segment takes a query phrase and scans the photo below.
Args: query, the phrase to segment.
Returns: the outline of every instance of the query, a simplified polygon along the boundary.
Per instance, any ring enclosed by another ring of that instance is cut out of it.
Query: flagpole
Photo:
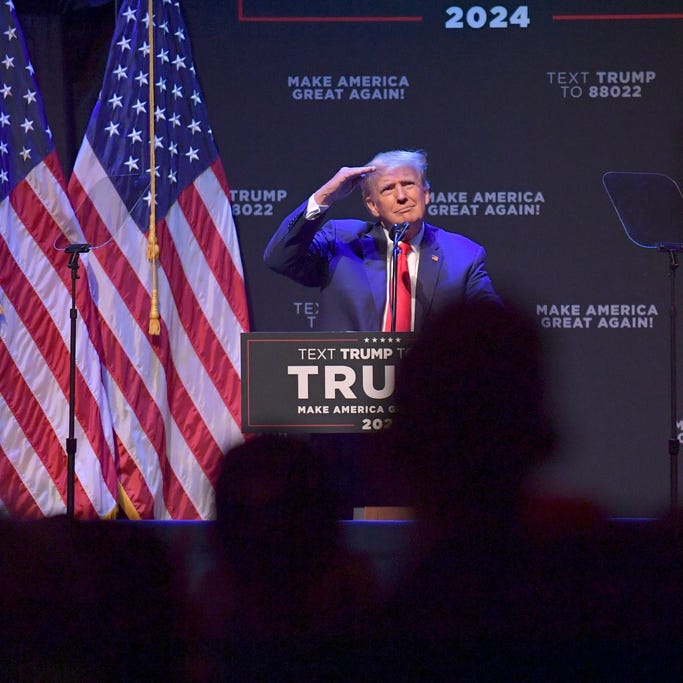
[[[160,317],[158,305],[158,268],[159,248],[156,230],[156,189],[155,158],[154,81],[154,35],[153,12],[153,0],[148,0],[148,31],[149,53],[149,137],[150,159],[150,210],[148,236],[147,257],[152,267],[152,288],[149,330],[149,335],[160,335]]]

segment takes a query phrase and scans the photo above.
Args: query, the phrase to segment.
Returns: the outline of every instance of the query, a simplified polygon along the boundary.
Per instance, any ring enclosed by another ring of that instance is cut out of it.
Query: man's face
[[[407,166],[388,170],[376,171],[370,177],[370,192],[365,198],[366,205],[372,215],[381,221],[388,230],[395,224],[407,222],[411,225],[407,234],[407,239],[412,238],[421,228],[429,198],[429,190],[423,187],[419,172],[413,168]]]

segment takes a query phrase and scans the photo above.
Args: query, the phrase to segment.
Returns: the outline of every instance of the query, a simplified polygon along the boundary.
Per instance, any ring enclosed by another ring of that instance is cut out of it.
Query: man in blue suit
[[[392,245],[392,228],[408,225],[403,240],[411,245],[408,261],[412,290],[411,331],[419,331],[427,318],[450,302],[478,299],[498,299],[486,270],[484,248],[467,238],[430,225],[424,220],[430,197],[426,155],[421,151],[396,150],[377,154],[366,166],[342,168],[282,222],[266,247],[264,260],[270,268],[304,285],[320,287],[319,329],[330,331],[381,331],[386,320]],[[364,203],[374,220],[335,219],[326,221],[327,210],[336,202],[350,194],[360,185]]]
[[[424,219],[430,198],[426,155],[421,151],[396,150],[377,154],[366,166],[342,168],[281,223],[266,247],[264,260],[270,268],[304,285],[320,288],[318,328],[325,331],[358,331],[421,330],[427,320],[450,302],[461,302],[482,299],[499,301],[485,267],[486,254],[483,247],[464,237],[427,224]],[[383,442],[371,434],[314,434],[312,441],[327,461],[337,486],[341,503],[340,516],[345,518],[359,507],[404,505],[404,492],[388,475],[392,471],[391,456],[383,450]],[[396,229],[404,232],[402,239],[411,245],[407,257],[410,309],[405,328],[391,324],[390,310],[394,233]],[[374,220],[326,219],[326,212],[334,203],[347,196],[360,186],[365,205]]]

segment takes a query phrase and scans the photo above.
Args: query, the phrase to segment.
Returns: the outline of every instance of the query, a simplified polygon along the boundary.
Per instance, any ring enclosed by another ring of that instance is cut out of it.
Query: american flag
[[[125,0],[122,4],[112,40],[103,86],[83,140],[69,184],[69,194],[93,252],[94,289],[104,344],[105,377],[116,438],[124,510],[129,517],[165,519],[211,519],[215,514],[214,485],[223,451],[241,441],[240,334],[250,328],[240,252],[229,200],[229,189],[208,120],[206,105],[192,61],[190,42],[178,1],[154,0],[153,17],[148,16],[148,0]],[[149,334],[154,264],[146,257],[150,224],[158,236],[158,282],[160,334]],[[150,136],[154,142],[156,192],[152,192]],[[149,223],[153,199],[156,221]]]
[[[71,269],[64,248],[70,241],[84,241],[66,193],[64,178],[49,131],[43,105],[12,1],[0,4],[0,311],[0,503],[12,518],[35,518],[65,513],[67,506],[67,465],[66,442],[69,431]],[[117,510],[117,488],[114,439],[100,367],[98,326],[88,287],[88,257],[83,255],[77,287],[76,352],[74,435],[76,439],[74,494],[74,515],[82,519],[109,516]]]

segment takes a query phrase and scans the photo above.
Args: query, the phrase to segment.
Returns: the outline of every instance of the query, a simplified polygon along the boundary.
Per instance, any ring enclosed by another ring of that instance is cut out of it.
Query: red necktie
[[[411,246],[408,243],[400,241],[399,244],[400,252],[398,255],[397,271],[398,275],[397,280],[396,322],[395,331],[402,332],[411,332],[411,285],[410,276],[408,268],[408,254],[411,250]],[[392,308],[390,304],[387,308],[387,313],[383,331],[387,332],[391,331],[392,313]],[[389,298],[391,304],[391,298],[394,294],[390,286]]]

